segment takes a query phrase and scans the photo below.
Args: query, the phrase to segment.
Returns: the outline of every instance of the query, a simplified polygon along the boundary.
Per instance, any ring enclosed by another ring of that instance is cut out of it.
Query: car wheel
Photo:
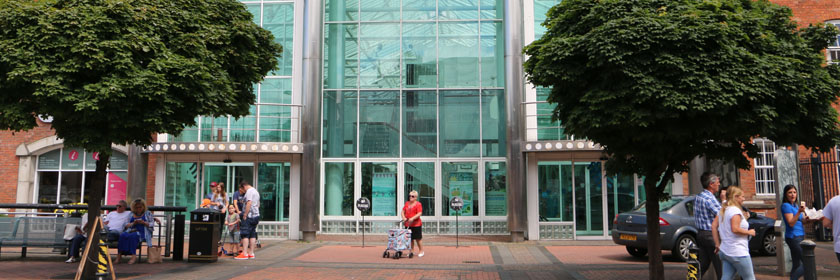
[[[776,237],[773,231],[767,230],[761,240],[761,246],[759,249],[759,253],[766,255],[776,255]]]
[[[689,256],[689,249],[693,243],[695,245],[695,239],[693,235],[687,234],[683,234],[679,236],[679,237],[672,251],[672,255],[677,258],[678,258],[682,261],[686,261]]]
[[[633,256],[638,258],[642,258],[646,255],[648,250],[644,248],[640,248],[636,247],[626,246],[626,249],[629,254]]]

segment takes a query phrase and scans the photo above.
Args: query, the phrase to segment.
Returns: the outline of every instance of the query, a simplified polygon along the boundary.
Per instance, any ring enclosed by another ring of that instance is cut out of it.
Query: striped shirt
[[[710,191],[705,190],[696,197],[694,204],[694,215],[695,225],[698,230],[703,230],[710,231],[713,220],[721,210],[721,205]]]

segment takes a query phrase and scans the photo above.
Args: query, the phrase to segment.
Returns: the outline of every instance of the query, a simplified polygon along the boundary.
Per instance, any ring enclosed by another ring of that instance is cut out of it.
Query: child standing
[[[229,256],[232,256],[238,252],[239,252],[240,235],[239,226],[241,221],[238,212],[235,207],[236,206],[232,205],[228,205],[229,214],[226,218],[225,224],[228,228],[230,239],[226,241],[231,245],[231,250],[227,252]]]

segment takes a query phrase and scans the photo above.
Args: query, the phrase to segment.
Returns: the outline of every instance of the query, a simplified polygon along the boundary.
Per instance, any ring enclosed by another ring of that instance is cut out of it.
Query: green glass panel
[[[502,19],[504,14],[503,15],[504,0],[482,0],[480,8],[480,15],[482,19]]]
[[[485,216],[507,216],[507,201],[506,166],[505,162],[485,162]]]
[[[361,91],[359,101],[359,133],[360,157],[399,157],[399,102],[398,91]]]
[[[396,183],[397,177],[397,163],[366,162],[368,163],[362,163],[362,174],[361,195],[370,199],[371,203],[370,215],[375,216],[394,216],[398,215],[397,208],[397,187]]]
[[[266,221],[289,221],[290,179],[290,163],[258,163],[258,170],[257,189],[259,190],[261,202],[260,207],[260,219]]]
[[[437,153],[437,95],[435,91],[403,91],[403,136],[402,145],[403,149],[402,154],[403,157],[434,157]]]
[[[557,4],[559,4],[561,0],[534,0],[535,39],[541,38],[546,32],[546,28],[542,24],[547,18],[546,14],[550,8]]]
[[[60,167],[61,149],[57,149],[52,151],[51,151],[41,155],[38,158],[38,169],[59,169]]]
[[[170,141],[173,142],[197,142],[198,140],[198,129],[196,126],[192,126],[184,129],[179,135],[175,136],[172,137]]]
[[[435,23],[403,23],[403,69],[404,73],[403,85],[407,88],[433,88],[437,87],[437,56],[436,35],[437,29]]]
[[[223,142],[227,141],[227,125],[228,117],[219,117],[215,118],[211,117],[203,117],[201,124],[201,138],[202,142]]]
[[[253,22],[258,25],[260,25],[261,21],[261,11],[260,4],[246,4],[246,8],[253,16]]]
[[[413,1],[404,0],[402,3],[402,20],[434,20],[436,12],[436,4],[437,4],[435,0],[411,0]]]
[[[254,129],[256,128],[256,117],[254,116],[244,116],[246,117],[241,117],[237,119],[232,117],[230,126],[231,130],[235,130]]]
[[[324,191],[324,215],[329,216],[353,216],[354,194],[354,163],[340,163],[328,162],[324,164],[324,176],[325,180]]]
[[[360,63],[359,61],[360,81],[360,88],[398,88],[400,79],[400,28],[399,23],[384,23],[382,24],[362,24],[359,41]]]
[[[109,169],[112,170],[127,170],[128,168],[127,157],[125,154],[115,151],[113,151],[111,157],[109,160]]]
[[[78,203],[81,201],[82,191],[82,178],[83,172],[62,172],[61,177],[61,183],[59,188],[60,192],[58,200],[59,200],[58,204],[65,204]]]
[[[359,19],[358,14],[359,4],[359,0],[325,0],[325,18],[326,22],[345,21],[354,21]]]
[[[608,213],[607,218],[613,218],[620,213],[632,210],[636,204],[636,198],[634,192],[634,179],[633,175],[618,174],[620,175],[607,177],[607,193]],[[609,229],[613,229],[614,223],[608,223]]]
[[[540,220],[569,222],[573,221],[573,204],[572,167],[571,162],[538,162],[538,169],[539,210]]]
[[[481,22],[480,52],[481,60],[481,87],[504,87],[504,28],[502,22]]]
[[[292,107],[288,106],[266,105],[259,105],[260,110],[259,115],[261,117],[280,117],[291,118]]]
[[[439,25],[439,54],[440,88],[475,87],[479,85],[479,66],[478,59],[479,55],[478,44],[478,22],[441,22]]]
[[[261,118],[260,129],[276,129],[287,130],[291,129],[291,120],[286,118]]]
[[[548,103],[536,103],[537,111],[537,117],[538,139],[539,141],[562,140],[566,140],[570,139],[564,132],[564,128],[561,126],[559,121],[552,121],[551,118],[553,114],[553,110],[556,105]],[[536,101],[546,101],[552,89],[543,87],[536,87]]]
[[[325,24],[324,77],[324,87],[328,89],[357,88],[358,84],[359,66],[358,25],[354,24],[349,24],[335,23],[335,24]]]
[[[63,170],[82,170],[83,166],[83,161],[84,149],[76,148],[66,147],[62,149],[62,153],[61,166]]]
[[[291,132],[286,130],[260,130],[259,133],[260,142],[291,142]]]
[[[361,0],[361,21],[392,21],[400,19],[400,0]]]
[[[584,162],[582,163],[575,163],[574,167],[575,193],[575,224],[576,236],[598,236],[603,235],[603,206],[601,162]]]
[[[288,78],[266,78],[260,88],[259,102],[262,103],[291,104],[292,100],[292,80]]]
[[[480,118],[478,104],[479,100],[478,91],[440,91],[440,104],[439,113],[440,117],[439,121],[440,133],[439,141],[441,157],[475,157],[479,156],[480,150],[479,144],[480,126]]]
[[[198,175],[200,171],[197,163],[187,162],[166,162],[165,193],[164,204],[167,206],[182,206],[187,208],[187,212],[190,212],[196,208],[196,186]]]
[[[322,146],[324,158],[354,157],[356,155],[357,109],[357,93],[353,91],[347,91],[343,92],[335,91],[324,91],[323,104],[323,144]]]
[[[265,3],[263,7],[263,28],[271,32],[274,36],[274,41],[282,45],[283,49],[282,55],[278,59],[278,70],[274,70],[268,75],[292,76],[292,60],[294,51],[293,47],[294,23],[294,3]]]
[[[474,162],[441,162],[442,194],[442,204],[448,207],[442,207],[442,215],[445,216],[477,216],[479,215],[478,188],[478,163]],[[464,203],[463,207],[458,214],[449,208],[450,199],[455,196],[461,197]]]
[[[504,90],[499,89],[497,90],[482,90],[481,105],[482,149],[482,155],[488,157],[504,157],[506,154],[506,109],[505,94]]]
[[[256,131],[254,130],[231,130],[231,134],[230,137],[232,142],[254,142],[256,138]]]
[[[422,216],[435,216],[435,170],[433,162],[406,162],[404,165],[404,176],[405,180],[404,197],[404,202],[409,200],[408,196],[412,190],[417,191],[419,197],[416,199],[423,205],[423,212]]]
[[[479,15],[478,4],[479,0],[439,0],[438,3],[439,16],[441,20],[464,19],[478,19]]]
[[[38,172],[39,176],[38,185],[38,203],[43,204],[56,204],[57,200],[58,182],[59,178],[59,172],[55,171],[56,172]]]

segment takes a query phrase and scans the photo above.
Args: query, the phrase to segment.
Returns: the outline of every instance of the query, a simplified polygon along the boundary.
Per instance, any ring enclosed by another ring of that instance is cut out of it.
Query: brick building
[[[560,0],[499,0],[453,4],[445,0],[395,2],[386,6],[367,1],[252,0],[243,2],[257,23],[273,33],[286,52],[275,70],[256,89],[257,97],[251,115],[241,118],[199,116],[181,135],[156,135],[157,144],[144,148],[115,145],[105,196],[107,204],[126,197],[145,197],[151,205],[175,205],[195,209],[211,182],[224,182],[229,194],[238,182],[249,181],[262,193],[260,233],[267,238],[311,239],[317,233],[360,234],[362,213],[352,205],[361,196],[373,200],[364,228],[373,233],[392,227],[410,190],[417,190],[424,207],[424,233],[433,234],[465,233],[470,234],[510,234],[513,239],[608,239],[613,216],[642,202],[645,193],[636,175],[605,177],[601,150],[595,143],[564,134],[563,127],[551,122],[546,90],[526,85],[522,79],[521,48],[544,34],[545,12]],[[39,122],[40,126],[28,132],[0,132],[0,203],[84,203],[94,154],[63,145],[51,132],[48,122]],[[722,175],[724,185],[738,185],[746,190],[751,209],[774,218],[779,188],[789,183],[800,185],[800,161],[812,162],[810,151],[785,149],[765,140],[756,139],[763,149],[750,170],[737,170],[725,163],[696,159],[689,174],[675,174],[669,192],[675,195],[699,193],[699,174],[708,170]],[[784,1],[773,1],[791,7],[796,21],[803,25],[827,22],[840,24],[840,0]],[[820,183],[837,181],[836,151],[821,156]],[[452,196],[465,198],[458,225],[448,205]],[[835,43],[826,56],[837,59],[840,47]],[[837,194],[836,184],[825,191],[826,195]],[[515,114],[525,102],[523,115]]]

